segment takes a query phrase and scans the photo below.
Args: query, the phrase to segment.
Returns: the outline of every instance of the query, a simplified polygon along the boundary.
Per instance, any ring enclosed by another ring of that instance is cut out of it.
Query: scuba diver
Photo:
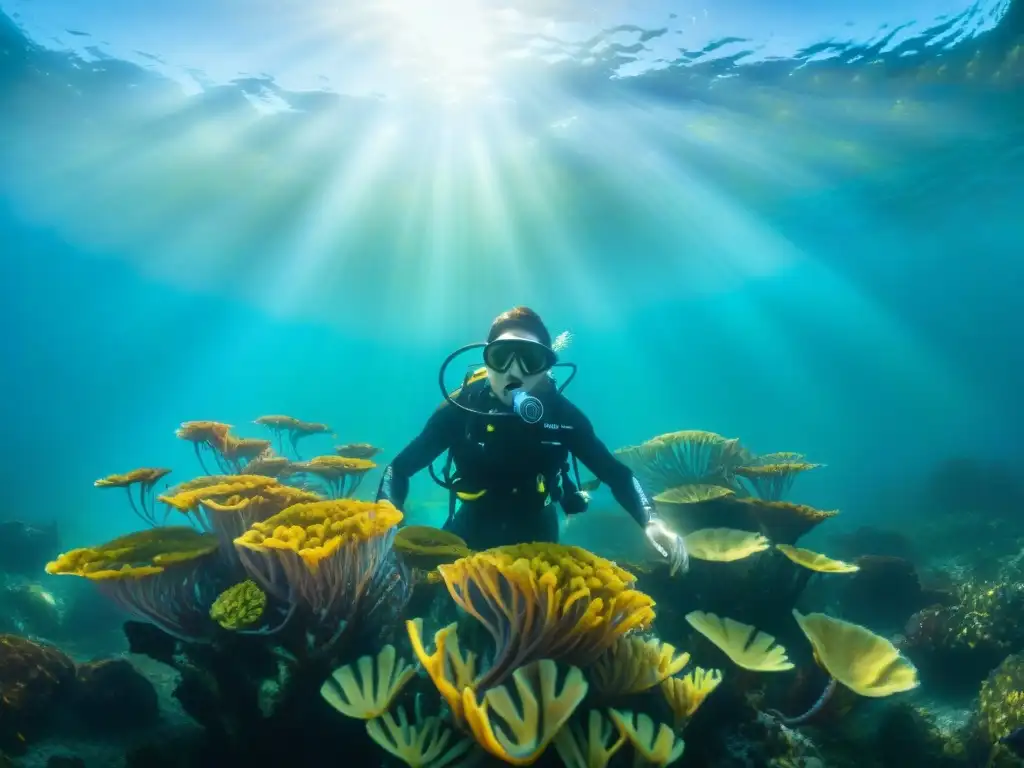
[[[672,573],[688,568],[688,556],[682,538],[663,523],[632,471],[617,459],[596,435],[589,419],[561,393],[575,374],[575,364],[559,362],[549,332],[539,316],[527,307],[516,307],[495,318],[485,343],[470,344],[452,353],[443,363],[438,377],[445,400],[434,412],[419,435],[385,468],[376,499],[403,508],[412,476],[428,466],[435,481],[450,491],[449,517],[443,528],[459,536],[474,550],[527,542],[557,542],[559,529],[556,501],[569,516],[586,510],[589,497],[579,489],[578,468],[574,483],[569,474],[569,460],[582,462],[612,493],[617,502],[642,526],[649,542],[670,562]],[[483,347],[484,367],[467,375],[461,388],[450,394],[444,382],[446,369],[459,354]],[[438,478],[431,464],[446,450],[448,454],[443,479]],[[558,365],[574,369],[560,387],[551,371]]]

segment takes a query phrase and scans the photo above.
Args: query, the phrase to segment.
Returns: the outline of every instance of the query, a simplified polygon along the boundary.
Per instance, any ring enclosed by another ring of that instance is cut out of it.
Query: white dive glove
[[[688,569],[689,556],[683,538],[667,527],[663,521],[656,517],[652,517],[645,527],[645,534],[647,538],[657,551],[670,562],[670,575],[680,572],[685,573]]]

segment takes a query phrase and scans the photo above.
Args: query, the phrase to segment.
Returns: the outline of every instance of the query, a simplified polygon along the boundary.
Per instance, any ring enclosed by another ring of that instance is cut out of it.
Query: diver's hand
[[[645,535],[650,542],[661,555],[670,561],[670,575],[688,570],[688,553],[683,538],[668,528],[659,518],[654,518],[645,526]]]

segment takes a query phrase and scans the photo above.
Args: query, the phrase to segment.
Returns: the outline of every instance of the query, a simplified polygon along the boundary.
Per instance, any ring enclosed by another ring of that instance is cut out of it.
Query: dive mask
[[[514,361],[518,361],[524,375],[530,376],[542,373],[552,368],[558,361],[556,353],[549,347],[539,342],[525,339],[508,338],[494,340],[485,346],[483,354],[485,365],[501,374],[507,372]]]

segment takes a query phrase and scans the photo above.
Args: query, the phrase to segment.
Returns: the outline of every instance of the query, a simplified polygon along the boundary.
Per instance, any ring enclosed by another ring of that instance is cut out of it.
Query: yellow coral
[[[388,644],[374,657],[367,655],[358,659],[356,663],[339,667],[321,687],[321,695],[333,707],[346,716],[368,720],[381,716],[389,709],[391,704],[404,687],[415,675],[415,667],[398,658],[394,646]]]
[[[159,500],[179,511],[185,513],[193,512],[203,500],[218,500],[254,491],[268,486],[279,485],[278,481],[270,477],[259,475],[242,475],[232,475],[218,476],[221,482],[211,485],[202,485],[198,484],[194,487],[175,489],[173,493],[160,496]]]
[[[400,553],[407,564],[418,569],[431,571],[440,565],[449,563],[472,554],[465,541],[455,534],[429,526],[403,526],[396,534],[393,546],[396,552]]]
[[[771,501],[778,501],[789,491],[798,475],[804,472],[818,468],[823,465],[801,461],[799,462],[788,462],[736,467],[733,471],[736,476],[744,478],[750,485],[759,498]]]
[[[261,522],[256,523],[234,542],[241,563],[250,577],[277,599],[302,606],[316,617],[318,628],[333,633],[326,637],[307,636],[310,642],[323,640],[332,645],[361,612],[372,610],[400,577],[389,554],[395,526],[402,520],[402,513],[389,503],[374,503],[345,499],[296,504]]]
[[[916,668],[890,641],[861,626],[819,613],[803,615],[794,610],[793,615],[814,648],[815,657],[830,676],[859,695],[869,697],[883,697],[916,688],[919,684]]]
[[[654,600],[633,588],[634,576],[611,562],[578,547],[553,544],[523,544],[484,551],[438,568],[454,601],[483,624],[496,642],[495,661],[480,683],[485,688],[502,680],[515,669],[538,658],[563,659],[576,664],[589,665],[619,638],[634,629],[649,625],[654,617]]]
[[[704,528],[689,534],[685,537],[686,546],[691,558],[715,562],[730,562],[746,558],[769,548],[770,544],[763,535],[748,531],[726,528]]]
[[[457,723],[462,724],[464,719],[462,692],[468,688],[475,688],[477,680],[476,655],[471,652],[463,653],[460,647],[456,630],[457,624],[453,623],[437,632],[434,639],[435,649],[434,654],[428,654],[422,640],[422,623],[420,619],[406,621],[410,643],[414,653],[438,690],[449,706]]]
[[[699,708],[707,697],[716,689],[723,679],[721,670],[708,670],[698,667],[682,678],[674,677],[664,680],[661,684],[661,690],[675,717],[675,728],[680,730]]]
[[[779,543],[792,544],[825,520],[832,518],[840,513],[836,510],[820,510],[807,505],[753,498],[735,500],[749,511],[755,523],[763,529],[769,538]]]
[[[778,543],[775,547],[794,563],[810,570],[822,573],[852,573],[860,570],[858,565],[830,558],[822,554],[806,549]]]
[[[625,733],[619,733],[616,741],[611,741],[617,732],[615,726],[605,718],[599,710],[591,710],[588,715],[586,732],[578,723],[571,721],[558,731],[554,739],[555,748],[567,768],[605,768],[611,759],[627,740]]]
[[[979,699],[979,726],[988,743],[993,746],[1016,729],[1024,725],[1024,654],[1015,654],[1007,657],[988,677],[982,684]]]
[[[789,661],[784,647],[776,644],[773,636],[758,630],[754,627],[726,617],[721,617],[711,613],[695,611],[686,615],[686,619],[694,628],[725,653],[737,665],[749,670],[762,672],[783,671],[791,669],[795,666]]]
[[[682,756],[685,745],[682,739],[677,739],[671,728],[664,724],[660,724],[656,732],[654,721],[645,714],[638,714],[634,717],[633,712],[610,709],[609,714],[621,733],[629,739],[637,753],[646,763],[658,766],[666,766],[676,761]]]
[[[143,575],[161,572],[168,566],[198,559],[215,551],[218,545],[216,537],[198,532],[194,528],[179,526],[167,526],[125,535],[97,547],[78,548],[62,554],[54,561],[47,564],[45,572],[56,575],[74,575],[94,580]]]
[[[248,531],[234,541],[236,545],[257,552],[276,550],[296,553],[308,566],[313,567],[336,552],[346,544],[370,540],[388,533],[402,520],[402,513],[393,506],[385,503],[380,504],[344,499],[295,504],[262,522],[254,523]]]
[[[389,712],[366,723],[367,732],[374,742],[412,768],[443,768],[467,753],[472,744],[469,739],[456,739],[450,748],[444,751],[454,732],[437,717],[418,718],[417,725],[410,725],[404,708],[398,707],[397,719]]]
[[[570,666],[559,693],[557,689],[558,677],[558,666],[548,658],[517,669],[511,676],[520,702],[517,708],[507,684],[487,690],[482,702],[478,703],[472,687],[463,689],[463,709],[467,724],[477,741],[485,750],[507,763],[520,766],[529,765],[537,760],[586,695],[587,683],[579,669]]]
[[[600,656],[589,670],[595,689],[604,696],[615,696],[642,692],[651,688],[680,671],[686,666],[690,657],[687,652],[676,655],[674,646],[654,639],[647,640],[637,636],[620,638]]]
[[[238,630],[252,625],[259,621],[263,614],[267,604],[267,595],[251,580],[246,580],[227,589],[219,595],[210,608],[210,617],[222,627],[229,630]]]

